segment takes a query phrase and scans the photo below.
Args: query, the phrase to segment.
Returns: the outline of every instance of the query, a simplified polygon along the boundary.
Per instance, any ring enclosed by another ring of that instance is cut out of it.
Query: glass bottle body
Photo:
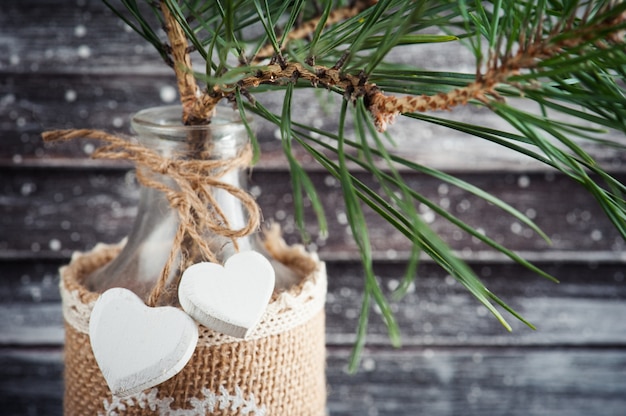
[[[179,216],[163,191],[149,187],[141,187],[140,200],[136,219],[125,244],[118,256],[109,263],[88,276],[85,283],[88,289],[100,293],[112,287],[123,287],[131,290],[145,301],[159,279],[170,254],[179,224]],[[235,157],[248,142],[247,130],[239,117],[215,117],[208,126],[185,126],[180,123],[181,108],[176,106],[147,109],[134,115],[131,121],[131,125],[142,145],[171,160],[221,160]],[[242,228],[247,220],[244,208],[239,200],[223,189],[213,188],[211,192],[216,203],[224,214],[232,230]],[[222,262],[235,252],[234,243],[228,238],[216,235],[206,235],[206,239],[218,261]],[[221,176],[220,181],[239,188],[245,187],[245,178],[241,169],[233,169]],[[165,175],[155,173],[139,166],[141,174],[171,188],[178,189],[172,179]],[[238,238],[237,244],[240,250],[252,249],[251,237]],[[168,284],[179,274],[180,255],[169,272]],[[187,253],[194,256],[193,250]]]

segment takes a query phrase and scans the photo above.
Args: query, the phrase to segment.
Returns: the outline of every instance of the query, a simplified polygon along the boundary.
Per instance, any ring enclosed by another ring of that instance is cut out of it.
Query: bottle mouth
[[[182,120],[182,107],[179,105],[148,108],[133,115],[131,119],[131,126],[139,142],[167,157],[186,157],[202,148],[206,150],[210,147],[210,157],[215,159],[234,157],[250,140],[246,128],[237,111],[233,111],[223,107],[218,108],[217,115],[213,117],[210,124],[204,125],[183,125]],[[247,121],[250,125],[252,120],[248,118]]]
[[[217,115],[213,117],[210,124],[204,125],[186,125],[182,124],[182,106],[178,105],[166,106],[148,108],[135,113],[131,119],[131,125],[134,131],[138,133],[143,133],[148,132],[160,136],[168,136],[177,137],[181,132],[200,131],[210,129],[213,133],[219,136],[221,130],[226,135],[237,129],[245,127],[238,112],[232,111],[228,111],[224,108],[219,108]],[[251,123],[249,117],[246,122]]]

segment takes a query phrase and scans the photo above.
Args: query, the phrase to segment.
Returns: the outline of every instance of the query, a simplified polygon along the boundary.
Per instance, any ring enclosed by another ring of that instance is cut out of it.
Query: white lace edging
[[[89,332],[89,318],[95,302],[83,303],[80,298],[79,291],[75,290],[71,292],[62,287],[61,293],[63,314],[65,321],[77,331],[86,334]]]
[[[297,294],[286,292],[281,293],[273,302],[269,303],[267,308],[259,323],[245,340],[255,340],[282,333],[304,324],[311,320],[318,312],[324,308],[327,283],[325,264],[316,260],[318,265],[313,275],[308,277],[302,288],[301,292]],[[241,341],[240,339],[216,332],[202,326],[200,326],[198,345],[209,346]]]
[[[255,340],[282,333],[304,324],[314,317],[318,312],[324,308],[327,283],[325,264],[319,260],[315,254],[310,254],[311,258],[316,262],[316,268],[312,275],[307,277],[300,293],[294,294],[287,292],[281,293],[274,301],[270,302],[262,318],[257,326],[245,340]],[[89,318],[95,302],[83,303],[78,290],[70,291],[66,288],[61,278],[61,293],[64,317],[67,323],[80,333],[88,334]],[[215,346],[233,342],[239,342],[242,340],[214,331],[200,325],[198,346]],[[73,256],[72,261],[77,261],[83,256],[89,254],[77,253]]]
[[[143,392],[124,398],[114,396],[110,402],[106,399],[103,400],[104,413],[99,412],[97,416],[118,416],[129,408],[137,406],[143,409],[147,409],[161,416],[202,416],[213,413],[214,411],[227,409],[239,411],[239,414],[245,415],[266,416],[267,412],[266,407],[257,405],[255,397],[252,393],[246,399],[239,386],[235,387],[235,394],[231,395],[224,386],[220,386],[218,394],[206,388],[201,388],[202,398],[193,397],[187,400],[192,407],[188,409],[172,409],[171,405],[174,399],[170,397],[158,398],[158,388],[153,388],[148,392]]]

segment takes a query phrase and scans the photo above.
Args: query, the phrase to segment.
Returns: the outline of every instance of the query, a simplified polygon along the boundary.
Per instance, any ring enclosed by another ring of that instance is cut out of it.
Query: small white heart
[[[127,396],[157,385],[169,379],[182,370],[193,354],[198,340],[198,331],[197,324],[181,310],[173,307],[161,307],[153,308],[147,307],[139,297],[129,290],[121,288],[112,288],[103,293],[97,301],[90,315],[89,330],[90,341],[95,358],[112,393],[117,396]]]
[[[244,251],[236,254],[227,259],[223,267],[219,264],[206,262],[194,264],[185,270],[181,279],[178,292],[180,304],[187,313],[208,328],[238,338],[245,338],[257,324],[264,313],[274,289],[275,279],[275,272],[270,262],[260,253],[253,251]]]

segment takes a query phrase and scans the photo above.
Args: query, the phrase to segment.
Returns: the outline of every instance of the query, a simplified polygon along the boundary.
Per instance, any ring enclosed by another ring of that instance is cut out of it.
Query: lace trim
[[[119,416],[120,412],[124,412],[130,407],[138,406],[142,409],[147,409],[161,416],[202,416],[213,413],[214,411],[227,409],[240,411],[238,414],[245,415],[266,416],[267,412],[266,407],[257,405],[255,397],[252,393],[246,399],[239,386],[235,387],[235,394],[232,395],[221,385],[218,393],[213,392],[206,388],[201,388],[202,398],[193,397],[188,400],[192,408],[188,409],[172,409],[171,405],[174,399],[169,397],[161,398],[157,397],[158,389],[154,388],[147,392],[143,392],[124,398],[114,396],[110,403],[108,399],[103,400],[104,413],[99,412],[97,416]]]
[[[62,287],[61,294],[63,315],[66,322],[79,332],[86,334],[89,332],[89,318],[95,302],[84,303],[81,301],[80,294],[78,290],[69,291]]]
[[[282,333],[305,323],[311,319],[324,307],[327,282],[325,264],[319,260],[315,254],[310,254],[309,258],[316,263],[315,269],[304,281],[297,293],[283,292],[270,302],[260,322],[246,340],[254,340]],[[80,271],[83,262],[93,262],[92,256],[98,255],[98,251],[108,247],[100,246],[89,253],[75,253],[70,264],[62,269],[61,292],[63,303],[63,314],[66,322],[79,332],[88,334],[89,318],[96,299],[86,301],[85,288],[70,290],[67,280],[72,278],[64,275],[71,273],[68,269],[74,267]],[[213,346],[242,340],[219,333],[200,325],[198,346]]]

